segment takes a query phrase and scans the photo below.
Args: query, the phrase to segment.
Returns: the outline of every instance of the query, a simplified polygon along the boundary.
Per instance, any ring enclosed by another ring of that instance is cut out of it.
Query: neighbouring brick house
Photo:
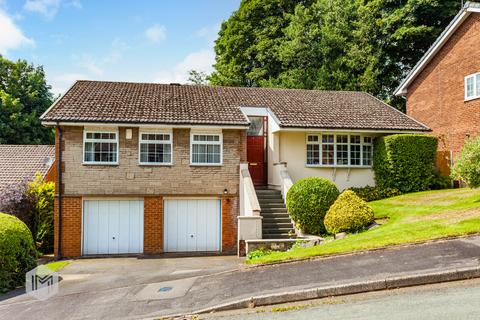
[[[78,81],[41,116],[44,125],[56,127],[56,157],[59,161],[55,208],[55,251],[57,255],[73,257],[100,254],[149,254],[169,252],[199,252],[236,253],[240,239],[262,238],[262,229],[271,232],[270,237],[283,236],[281,224],[292,224],[289,220],[280,223],[274,212],[267,218],[267,211],[277,210],[278,203],[262,211],[258,204],[256,192],[268,192],[267,188],[285,191],[289,178],[294,181],[307,176],[323,176],[335,182],[341,188],[374,184],[372,168],[373,139],[381,135],[396,133],[427,132],[428,128],[366,93],[352,92],[225,87],[86,81]]]
[[[33,180],[38,172],[43,177],[45,181],[54,181],[55,177],[55,167],[54,162],[55,150],[55,146],[51,145],[0,145],[0,192],[11,187],[16,187],[20,184]]]
[[[439,137],[439,147],[440,161],[439,165],[444,174],[448,174],[450,163],[460,151],[466,138],[479,136],[480,127],[480,3],[467,2],[464,7],[457,15],[432,46],[398,87],[395,94],[407,97],[407,114],[427,125],[432,129],[432,133]]]

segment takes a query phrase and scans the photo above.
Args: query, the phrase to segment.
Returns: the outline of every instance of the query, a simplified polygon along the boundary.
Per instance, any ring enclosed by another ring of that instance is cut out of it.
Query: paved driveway
[[[190,288],[198,277],[236,269],[240,267],[242,262],[239,258],[231,256],[214,256],[210,257],[164,258],[153,259],[123,258],[80,259],[74,261],[59,272],[62,279],[59,294],[46,301],[37,301],[24,294],[24,290],[18,290],[6,296],[0,297],[0,319],[98,319],[141,318],[150,317],[167,310],[159,310],[154,301],[174,298],[185,294]],[[164,291],[159,291],[162,287]]]

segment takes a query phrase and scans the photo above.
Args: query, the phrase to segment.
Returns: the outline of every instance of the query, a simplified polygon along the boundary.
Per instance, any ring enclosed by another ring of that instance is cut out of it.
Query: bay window
[[[84,131],[84,153],[83,162],[87,164],[118,164],[118,134],[119,133],[115,132]]]
[[[369,167],[372,165],[373,153],[373,138],[369,136],[365,136],[354,134],[308,134],[306,139],[307,143],[307,166],[348,167]]]

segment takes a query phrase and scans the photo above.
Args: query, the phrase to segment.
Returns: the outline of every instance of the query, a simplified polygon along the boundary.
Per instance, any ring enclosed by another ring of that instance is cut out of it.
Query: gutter
[[[61,127],[57,123],[58,135],[59,146],[57,164],[57,183],[58,189],[57,193],[58,203],[58,233],[57,256],[57,260],[61,259],[62,256],[61,251],[61,246],[62,224],[62,168],[62,131]]]

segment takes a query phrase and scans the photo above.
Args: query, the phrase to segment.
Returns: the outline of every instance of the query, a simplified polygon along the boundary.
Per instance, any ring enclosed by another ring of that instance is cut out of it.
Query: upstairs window
[[[469,100],[473,99],[480,98],[480,73],[476,73],[465,77],[465,100]]]
[[[191,139],[191,164],[196,165],[222,165],[222,143],[223,143],[221,134],[192,134]]]
[[[309,134],[307,137],[307,166],[348,167],[369,167],[372,165],[373,151],[373,138],[369,136],[342,134]]]
[[[118,164],[118,132],[92,132],[84,131],[84,163],[91,164]]]
[[[172,163],[172,135],[169,133],[142,133],[141,131],[139,139],[140,155],[139,162],[140,164],[155,165],[168,165]]]

